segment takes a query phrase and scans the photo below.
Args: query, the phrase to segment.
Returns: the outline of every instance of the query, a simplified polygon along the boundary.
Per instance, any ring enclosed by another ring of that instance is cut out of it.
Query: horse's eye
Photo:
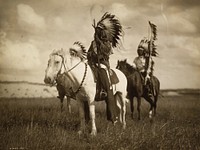
[[[55,61],[55,64],[59,64],[59,61]]]

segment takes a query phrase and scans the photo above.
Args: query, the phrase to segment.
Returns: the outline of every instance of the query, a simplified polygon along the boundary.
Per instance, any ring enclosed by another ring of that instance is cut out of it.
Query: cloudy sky
[[[44,73],[50,53],[55,49],[62,48],[68,50],[75,41],[80,41],[88,48],[93,38],[94,30],[92,26],[93,18],[97,21],[106,11],[116,15],[123,27],[123,36],[120,47],[116,49],[111,57],[111,66],[115,68],[117,60],[127,59],[131,64],[136,54],[136,50],[139,43],[142,38],[148,36],[148,20],[157,25],[158,31],[158,39],[156,43],[158,46],[159,57],[155,59],[155,74],[160,80],[162,89],[171,88],[200,88],[200,9],[200,0],[108,0],[103,0],[99,1],[89,0],[42,0],[38,1],[32,0],[0,0],[0,80],[19,81],[23,80],[27,81],[43,83]]]

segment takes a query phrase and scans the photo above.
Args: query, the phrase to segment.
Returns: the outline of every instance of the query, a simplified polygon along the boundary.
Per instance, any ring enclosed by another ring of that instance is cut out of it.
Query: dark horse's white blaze
[[[92,125],[91,130],[91,135],[96,135],[97,131],[96,129],[95,118],[95,103],[94,99],[96,91],[96,85],[94,82],[93,75],[91,69],[87,64],[87,62],[82,61],[81,62],[79,58],[72,57],[68,55],[65,54],[64,51],[58,50],[59,51],[54,51],[50,56],[50,58],[48,62],[48,65],[45,72],[45,78],[44,80],[46,84],[54,84],[58,74],[62,74],[65,73],[67,77],[71,79],[74,84],[72,85],[65,84],[65,89],[69,89],[72,87],[73,91],[76,91],[79,87],[82,82],[82,84],[80,90],[75,96],[76,99],[78,104],[80,121],[80,129],[79,133],[81,133],[85,131],[85,120],[84,101],[87,101],[89,105],[91,124]],[[113,89],[115,89],[114,93],[120,94],[119,96],[115,95],[117,100],[117,104],[120,109],[120,120],[123,124],[123,128],[127,127],[126,126],[125,113],[126,115],[126,105],[127,99],[125,98],[126,94],[127,79],[126,78],[124,74],[120,71],[116,69],[114,69],[118,77],[120,82],[114,85],[113,84]],[[87,67],[87,72],[86,69],[86,65]],[[85,78],[84,76],[85,73]],[[83,80],[84,77],[84,82]]]

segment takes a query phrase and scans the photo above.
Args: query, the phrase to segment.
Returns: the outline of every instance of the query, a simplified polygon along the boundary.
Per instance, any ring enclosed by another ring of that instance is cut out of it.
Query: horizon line
[[[4,80],[0,80],[0,85],[1,83],[4,84],[13,84],[11,83],[15,84],[20,83],[24,83],[33,85],[46,86],[50,86],[50,85],[42,83],[36,82],[27,81],[23,80],[19,81],[21,80],[17,81],[12,81]],[[171,90],[200,90],[200,88],[168,88],[162,89],[162,88],[159,90],[166,90],[164,91]],[[54,84],[52,87],[55,86]]]

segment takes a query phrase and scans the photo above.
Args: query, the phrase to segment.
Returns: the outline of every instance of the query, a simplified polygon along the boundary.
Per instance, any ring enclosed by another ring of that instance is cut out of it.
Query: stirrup
[[[153,96],[151,92],[149,93],[148,94],[149,97]]]
[[[101,90],[100,95],[100,97],[107,97],[107,92],[106,92],[103,90]]]
[[[118,117],[116,117],[115,120],[112,121],[114,125],[118,122]]]

